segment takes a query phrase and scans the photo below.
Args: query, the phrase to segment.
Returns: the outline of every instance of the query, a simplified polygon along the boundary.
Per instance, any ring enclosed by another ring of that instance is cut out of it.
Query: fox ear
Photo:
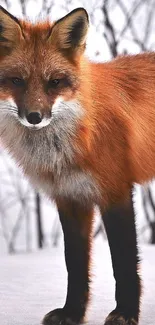
[[[20,39],[22,35],[22,31],[19,20],[11,14],[1,6],[0,7],[0,56],[3,55],[8,54],[16,45]]]
[[[88,15],[85,9],[83,8],[77,8],[61,19],[56,22],[53,27],[52,30],[50,37],[51,41],[56,43],[59,48],[63,50],[70,50],[74,51],[79,50],[83,51],[85,47],[87,31],[88,31],[89,23]]]

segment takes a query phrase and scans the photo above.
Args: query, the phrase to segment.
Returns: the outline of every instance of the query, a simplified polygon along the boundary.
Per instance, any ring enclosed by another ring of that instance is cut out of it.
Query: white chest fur
[[[33,181],[35,185],[41,189],[49,198],[54,198],[59,197],[65,199],[69,199],[80,202],[84,203],[89,203],[93,202],[96,203],[99,201],[100,195],[99,189],[92,176],[89,174],[82,171],[73,171],[71,170],[69,171],[53,181],[49,180],[38,177],[38,179],[35,178]]]

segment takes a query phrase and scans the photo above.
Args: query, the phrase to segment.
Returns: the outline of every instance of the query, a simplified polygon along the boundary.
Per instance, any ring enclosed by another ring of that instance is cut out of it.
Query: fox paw
[[[78,325],[78,322],[77,322],[65,314],[65,310],[63,308],[61,309],[56,309],[52,311],[45,315],[44,319],[43,317],[42,325]]]
[[[138,322],[132,317],[127,318],[127,319],[119,313],[112,313],[114,312],[110,313],[106,319],[105,323],[103,324],[106,325],[138,325]]]

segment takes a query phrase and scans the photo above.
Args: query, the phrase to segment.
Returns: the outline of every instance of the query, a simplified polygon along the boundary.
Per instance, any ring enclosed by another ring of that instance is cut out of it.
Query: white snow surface
[[[63,306],[65,300],[67,280],[67,275],[65,265],[62,244],[59,247],[28,254],[21,254],[9,256],[5,255],[1,256],[0,269],[0,325],[40,325],[43,315],[55,308]],[[93,248],[92,269],[91,298],[87,314],[86,321],[88,325],[104,325],[104,320],[108,313],[115,307],[114,294],[114,280],[112,274],[111,260],[107,243],[100,238],[96,240]],[[140,325],[155,325],[155,246],[140,246],[141,254],[141,272],[143,279],[143,291],[141,311]]]

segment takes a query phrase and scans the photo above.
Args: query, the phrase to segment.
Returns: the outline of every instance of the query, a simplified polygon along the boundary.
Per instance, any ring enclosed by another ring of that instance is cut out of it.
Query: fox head
[[[4,116],[10,116],[26,127],[33,129],[39,129],[46,126],[52,122],[52,117],[58,114],[69,107],[69,103],[74,102],[79,90],[80,84],[80,70],[79,66],[82,58],[85,47],[87,31],[89,25],[87,12],[82,8],[76,9],[61,19],[51,24],[49,22],[34,24],[19,20],[0,6],[0,113]],[[77,109],[78,105],[73,105]]]

